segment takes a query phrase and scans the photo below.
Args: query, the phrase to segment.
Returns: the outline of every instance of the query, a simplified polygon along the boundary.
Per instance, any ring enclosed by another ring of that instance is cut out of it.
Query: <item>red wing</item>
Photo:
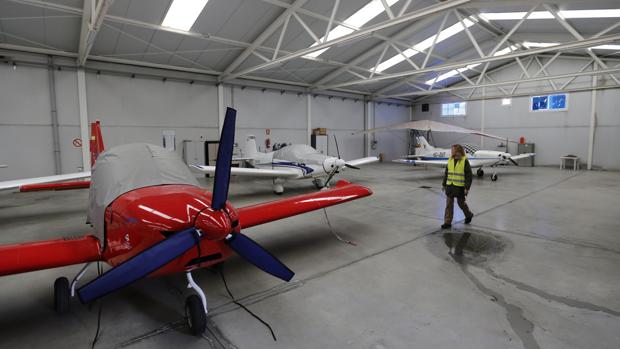
[[[20,186],[19,189],[20,192],[45,191],[49,191],[81,189],[85,189],[90,187],[90,181],[72,181],[70,182],[47,183],[35,184],[28,184]]]
[[[242,228],[246,228],[289,217],[311,211],[339,204],[371,195],[372,191],[368,188],[342,180],[337,183],[335,188],[314,193],[301,195],[275,201],[259,204],[238,209],[240,224]]]
[[[99,240],[91,235],[86,236],[74,239],[61,239],[3,245],[0,245],[0,276],[27,272],[101,260],[100,245]]]

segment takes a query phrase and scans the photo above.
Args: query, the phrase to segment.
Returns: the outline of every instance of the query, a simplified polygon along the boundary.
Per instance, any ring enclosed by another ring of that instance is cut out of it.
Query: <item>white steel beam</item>
[[[325,49],[340,44],[357,40],[371,35],[375,32],[401,24],[415,19],[424,17],[436,13],[451,9],[464,4],[472,0],[452,0],[429,6],[407,14],[397,18],[387,20],[353,32],[347,35],[313,46],[300,50],[274,60],[245,69],[239,72],[228,75],[226,79],[232,79],[246,75],[258,70],[260,70],[286,62],[292,59],[301,57],[313,52]]]
[[[548,5],[549,4],[544,4],[544,6],[565,29],[574,36],[577,40],[582,40],[584,39],[582,35],[559,14],[557,7]],[[591,56],[595,60],[598,65],[604,69],[608,69],[607,68],[606,64],[595,54],[590,50],[586,48],[587,54]],[[620,84],[620,81],[612,74],[609,76],[617,83],[615,84]]]
[[[82,19],[78,55],[78,65],[82,66],[86,61],[94,43],[98,32],[108,11],[114,0],[101,0],[97,3],[93,0],[84,0],[84,7],[82,13]]]
[[[593,161],[594,146],[594,142],[596,123],[596,115],[597,93],[596,87],[597,85],[597,75],[592,75],[592,82],[591,101],[590,116],[589,133],[588,146],[587,167],[588,171],[592,169]],[[593,70],[597,70],[597,66],[595,65]]]
[[[306,93],[306,105],[307,137],[307,145],[311,145],[312,122],[312,108],[311,106],[313,97],[310,93]]]
[[[85,72],[83,68],[77,68],[77,84],[80,130],[80,137],[82,141],[81,151],[83,171],[90,171],[91,169],[89,146],[90,142],[89,131],[88,112],[86,88]]]
[[[580,48],[591,47],[618,40],[620,40],[620,34],[615,34],[596,38],[578,40],[553,46],[528,49],[529,50],[516,51],[500,56],[490,56],[464,61],[452,62],[422,69],[411,71],[407,71],[383,75],[363,80],[356,80],[330,85],[320,87],[326,89],[336,88],[353,85],[372,83],[379,81],[387,80],[404,77],[412,76],[434,71],[441,71],[464,67],[469,65],[506,60],[511,60],[517,57],[521,57],[550,52],[572,50]]]
[[[304,5],[308,0],[296,0],[290,7],[282,12],[275,21],[270,24],[252,43],[249,47],[245,50],[231,63],[224,69],[223,73],[224,77],[230,73],[240,65],[267,39],[282,25],[289,20],[290,15],[294,14],[294,11]],[[286,29],[286,26],[282,31],[283,34]]]
[[[610,68],[601,70],[562,74],[517,80],[495,82],[493,83],[479,84],[477,88],[486,87],[494,87],[506,85],[511,85],[517,83],[524,83],[542,81],[549,79],[561,79],[574,77],[607,74],[620,71],[620,67]],[[462,86],[453,86],[424,92],[422,91],[416,92],[416,91],[404,93],[382,96],[390,98],[399,97],[418,95],[427,95],[457,90],[470,89],[472,86],[464,85]]]

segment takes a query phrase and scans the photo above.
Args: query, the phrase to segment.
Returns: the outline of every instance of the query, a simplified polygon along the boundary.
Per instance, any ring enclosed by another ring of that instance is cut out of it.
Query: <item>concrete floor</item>
[[[297,273],[292,283],[283,283],[235,257],[222,265],[233,296],[271,325],[278,339],[274,342],[266,327],[230,301],[219,276],[212,269],[195,272],[196,281],[207,291],[210,309],[209,328],[202,338],[189,335],[184,325],[183,307],[186,291],[184,275],[144,280],[103,299],[98,348],[397,348],[618,348],[620,341],[620,264],[620,172],[575,172],[546,168],[501,168],[499,182],[475,179],[469,203],[476,216],[471,226],[455,223],[452,233],[472,232],[464,259],[452,259],[440,229],[445,201],[440,190],[441,172],[392,164],[378,164],[347,172],[345,177],[374,189],[372,197],[327,209],[332,226],[344,238],[356,241],[356,247],[339,241],[331,234],[322,210],[253,228],[244,231],[269,249]],[[74,276],[80,265],[0,278],[0,348],[90,348],[97,326],[98,303],[90,309],[74,301],[70,315],[57,317],[52,310],[52,282],[57,276]],[[80,235],[89,231],[84,222],[87,191],[0,195],[0,243],[4,243]],[[274,198],[269,181],[233,179],[231,201],[237,207]],[[314,190],[310,181],[288,184],[286,196]],[[455,219],[463,219],[459,209]]]

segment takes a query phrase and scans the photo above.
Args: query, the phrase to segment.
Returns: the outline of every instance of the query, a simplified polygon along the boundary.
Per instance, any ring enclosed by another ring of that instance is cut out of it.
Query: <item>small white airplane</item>
[[[511,155],[510,153],[490,150],[480,150],[478,146],[467,144],[462,144],[467,155],[471,168],[478,168],[476,173],[478,177],[484,177],[484,172],[483,167],[489,167],[493,168],[500,166],[513,164],[518,166],[517,160],[533,157],[536,153],[528,153],[516,155]],[[430,145],[424,137],[420,136],[415,139],[419,145],[421,150],[420,154],[412,155],[408,155],[406,158],[393,160],[393,162],[417,165],[445,168],[451,155],[451,149],[443,148],[436,148]],[[499,175],[495,172],[491,176],[491,181],[496,181]]]
[[[309,145],[301,144],[291,144],[273,152],[263,153],[257,151],[255,136],[249,135],[246,139],[245,143],[241,150],[242,157],[235,158],[232,160],[245,161],[250,167],[231,167],[231,174],[240,176],[261,177],[273,178],[273,191],[277,194],[282,194],[287,180],[296,179],[312,179],[315,186],[320,189],[328,186],[331,179],[346,168],[359,169],[358,166],[380,161],[378,157],[367,157],[349,161],[344,160],[339,157],[328,156],[320,153]],[[214,174],[216,166],[196,165],[192,163],[191,167],[206,174]],[[336,140],[336,147],[339,155],[338,145]]]

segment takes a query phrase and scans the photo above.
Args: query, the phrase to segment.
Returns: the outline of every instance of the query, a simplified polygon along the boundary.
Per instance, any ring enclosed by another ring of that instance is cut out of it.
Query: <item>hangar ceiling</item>
[[[342,91],[368,95],[374,98],[397,98],[414,101],[443,91],[465,100],[481,87],[496,86],[506,97],[514,93],[515,81],[497,81],[489,73],[508,65],[518,65],[527,81],[550,81],[551,90],[567,90],[571,84],[553,84],[562,79],[594,75],[606,76],[606,87],[620,86],[620,65],[616,62],[620,51],[620,7],[615,0],[538,2],[527,0],[442,0],[203,0],[195,22],[188,23],[189,31],[162,25],[173,0],[52,0],[0,0],[0,50],[21,51],[75,58],[77,64],[87,66],[93,62],[107,62],[168,69],[211,75],[221,82],[246,79],[300,86],[312,91]],[[559,58],[576,58],[588,62],[576,64],[573,72],[553,76],[548,70]],[[527,73],[531,66],[536,67],[536,73]]]

